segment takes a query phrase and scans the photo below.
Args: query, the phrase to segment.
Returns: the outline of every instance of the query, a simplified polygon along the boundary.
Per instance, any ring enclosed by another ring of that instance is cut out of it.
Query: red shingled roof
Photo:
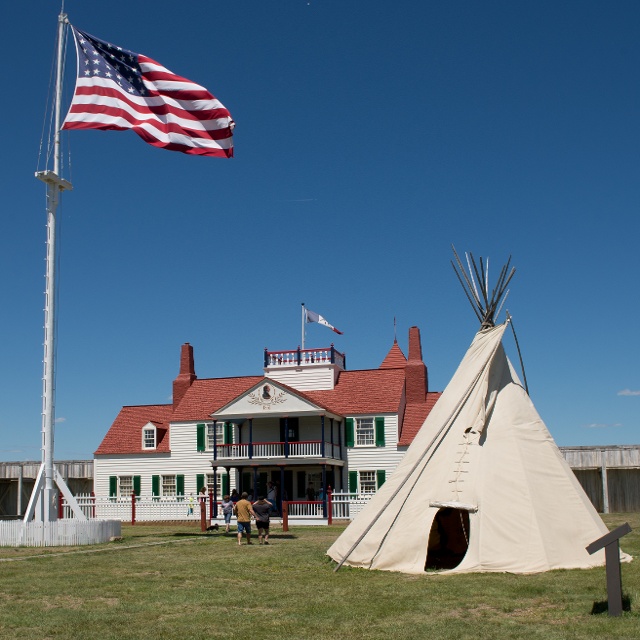
[[[405,409],[404,418],[402,422],[402,429],[399,438],[398,446],[409,446],[422,426],[426,418],[437,401],[443,392],[428,392],[425,403],[416,403],[408,404]]]
[[[404,354],[398,345],[397,341],[395,340],[390,350],[380,366],[379,369],[390,368],[402,368],[407,364],[407,360]]]
[[[263,376],[246,376],[230,378],[195,379],[186,391],[175,408],[171,405],[124,406],[96,451],[96,455],[117,454],[160,453],[169,452],[169,434],[170,422],[207,421],[211,415],[245,393],[254,386],[268,379]],[[382,413],[398,413],[402,410],[405,394],[407,360],[395,341],[379,369],[340,372],[333,390],[310,390],[300,391],[278,382],[274,382],[331,413],[341,416]],[[401,430],[399,445],[405,446],[411,443],[441,393],[428,393],[425,402],[408,403],[399,419]],[[157,449],[142,449],[142,428],[151,421],[157,428]]]
[[[123,407],[95,453],[96,455],[125,453],[132,454],[164,453],[170,451],[168,432],[173,409],[172,405],[146,405],[142,406],[127,406]],[[150,422],[156,426],[156,449],[142,449],[142,428]]]
[[[195,380],[183,397],[171,418],[173,422],[181,421],[202,420],[209,418],[212,413],[224,406],[256,384],[264,380],[264,376],[248,376],[244,377]]]
[[[393,413],[399,411],[404,385],[404,369],[377,369],[375,370],[345,371],[340,372],[335,388],[331,390],[305,391],[306,396],[325,406],[338,415],[351,415],[375,413]]]

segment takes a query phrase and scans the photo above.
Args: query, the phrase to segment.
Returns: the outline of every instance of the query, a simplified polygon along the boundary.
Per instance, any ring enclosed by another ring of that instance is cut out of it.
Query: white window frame
[[[123,476],[118,476],[118,497],[131,497],[133,490],[133,475],[127,475]]]
[[[143,427],[142,432],[142,449],[147,450],[156,449],[157,445],[157,431],[155,425],[151,424],[148,424]],[[148,443],[149,441],[146,436],[150,433],[152,434],[153,444],[151,447]]]
[[[369,417],[358,417],[354,418],[354,447],[375,447],[376,442],[375,431],[375,419],[374,415]],[[367,423],[366,428],[363,423]]]
[[[161,485],[160,489],[162,497],[177,497],[177,477],[174,473],[174,475],[161,475]]]
[[[217,421],[212,423],[205,423],[205,451],[213,451],[214,435],[214,428],[215,430],[215,441],[217,445],[223,444],[224,436],[224,422]]]
[[[358,473],[358,484],[359,494],[371,495],[376,493],[378,488],[377,485],[377,471],[373,470],[360,470]]]

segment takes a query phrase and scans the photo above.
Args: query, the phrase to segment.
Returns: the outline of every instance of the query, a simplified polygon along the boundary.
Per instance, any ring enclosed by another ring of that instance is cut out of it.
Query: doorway
[[[434,518],[429,535],[426,561],[425,566],[426,571],[453,569],[461,563],[468,549],[469,541],[469,513],[465,510],[447,507],[439,510]]]

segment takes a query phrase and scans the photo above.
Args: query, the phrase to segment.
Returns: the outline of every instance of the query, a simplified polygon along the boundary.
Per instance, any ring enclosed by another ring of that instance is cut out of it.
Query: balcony
[[[301,349],[282,351],[268,351],[265,347],[264,358],[264,365],[265,369],[271,369],[281,367],[305,367],[317,365],[336,365],[345,371],[346,365],[346,359],[344,354],[337,351],[332,344],[329,348],[315,349]]]
[[[341,459],[341,448],[339,444],[318,440],[311,441],[287,442],[262,442],[227,444],[216,445],[214,453],[214,460],[223,461],[234,461],[258,459],[284,459],[293,458],[320,459],[324,458]]]

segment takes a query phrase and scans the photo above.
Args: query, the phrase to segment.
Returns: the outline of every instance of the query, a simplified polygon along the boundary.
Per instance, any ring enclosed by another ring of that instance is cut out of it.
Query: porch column
[[[323,518],[327,518],[327,495],[326,472],[326,464],[322,464],[322,481],[323,499],[322,506]]]
[[[330,429],[331,433],[330,434],[331,452],[331,456],[333,459],[334,455],[334,419],[330,417]]]
[[[325,459],[325,417],[323,414],[321,417],[321,457]]]
[[[280,465],[280,488],[278,492],[277,501],[277,506],[279,514],[282,514],[282,503],[285,484],[285,469],[284,465]],[[289,500],[291,499],[288,495],[287,498]]]
[[[218,421],[214,420],[213,427],[213,461],[217,460],[217,422]],[[205,436],[206,438],[206,433]]]
[[[252,489],[253,501],[257,500],[258,493],[257,488],[258,490],[258,467],[257,465],[253,467],[253,485]]]
[[[287,458],[289,457],[289,444],[288,435],[289,431],[288,426],[288,418],[289,417],[285,416],[284,421],[284,457]]]
[[[249,420],[249,438],[248,451],[249,459],[253,459],[253,420],[251,417]]]
[[[338,439],[339,455],[339,459],[343,460],[342,445],[342,426],[343,422],[341,420],[338,424]]]
[[[217,517],[217,506],[218,500],[217,495],[217,468],[214,464],[213,469],[213,506],[211,514],[211,519]],[[215,443],[215,436],[214,441]],[[215,428],[214,431],[215,433]]]

